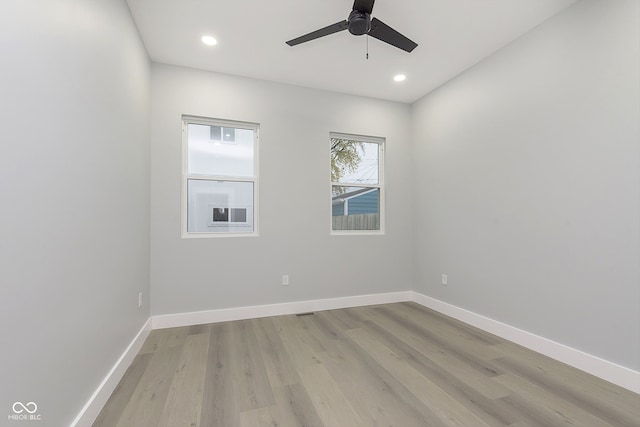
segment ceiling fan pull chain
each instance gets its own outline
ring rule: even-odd
[[[369,36],[367,33],[366,38],[366,58],[368,61],[369,57],[369,46],[368,44]]]

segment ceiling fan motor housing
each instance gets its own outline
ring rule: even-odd
[[[363,12],[353,10],[350,14],[348,18],[348,29],[351,34],[356,35],[362,35],[366,34],[370,31],[371,27],[371,21],[370,14]]]

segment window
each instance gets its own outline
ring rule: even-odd
[[[331,203],[332,233],[336,234],[371,233],[381,233],[384,229],[384,202],[383,167],[384,139],[379,138],[332,133],[330,137],[331,147]]]
[[[183,237],[203,237],[239,235],[257,235],[257,155],[258,125],[254,124],[183,116],[183,162],[182,233]]]

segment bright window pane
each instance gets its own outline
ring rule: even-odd
[[[188,173],[193,174],[250,178],[254,176],[254,130],[248,129],[189,123],[188,128]]]
[[[254,227],[253,219],[254,215],[253,198],[254,186],[252,182],[220,181],[189,179],[187,183],[188,190],[187,227],[187,232],[224,233],[253,232]]]
[[[376,188],[350,187],[343,186],[332,186],[332,230],[380,230],[380,190]]]
[[[370,184],[374,185],[379,183],[379,144],[354,140],[335,138],[331,138],[331,181],[337,183]]]

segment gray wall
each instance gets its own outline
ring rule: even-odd
[[[415,242],[416,290],[436,298],[637,370],[640,366],[640,273],[639,190],[640,177],[639,4],[637,0],[586,0],[575,5],[413,105],[413,135],[417,191],[417,238]],[[440,284],[442,273],[448,274],[448,287]]]
[[[124,0],[75,1],[71,0],[0,1],[0,136],[0,193],[3,197],[0,212],[0,380],[0,424],[6,425],[13,401],[36,402],[43,420],[32,425],[57,427],[69,425],[147,319],[150,307],[137,308],[137,292],[149,295],[149,136],[149,62]]]
[[[153,64],[152,69],[151,159],[151,255],[152,311],[154,315],[324,298],[409,290],[413,283],[411,257],[411,203],[408,191],[410,176],[407,166],[410,162],[410,109],[408,105],[350,96],[164,65]],[[260,123],[259,159],[260,237],[185,239],[180,238],[181,157],[181,114]],[[330,236],[331,215],[329,159],[329,132],[342,132],[386,137],[387,227],[384,236]],[[284,288],[280,282],[283,274],[290,274],[290,285]]]

